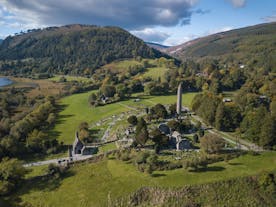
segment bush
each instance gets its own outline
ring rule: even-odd
[[[133,115],[129,117],[128,117],[127,121],[132,125],[134,125],[135,126],[138,122],[137,117]]]
[[[150,154],[149,152],[140,152],[137,156],[135,160],[135,163],[139,165],[139,164],[146,163],[147,158],[151,155]]]
[[[216,153],[220,152],[223,147],[224,147],[225,143],[223,139],[214,134],[208,134],[201,138],[200,143],[202,150],[203,150],[208,153],[213,154],[211,153]]]

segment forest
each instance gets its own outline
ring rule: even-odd
[[[103,65],[119,59],[132,58],[139,56],[145,58],[151,58],[163,56],[167,56],[154,49],[150,48],[141,40],[122,29],[117,27],[103,27],[83,25],[69,25],[61,27],[51,27],[41,30],[31,30],[25,33],[7,37],[0,46],[0,70],[2,74],[9,75],[22,75],[26,76],[33,73],[37,73],[83,75],[90,75],[98,68]]]

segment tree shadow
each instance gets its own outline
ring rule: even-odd
[[[59,124],[64,123],[64,122],[67,118],[75,116],[73,114],[65,115],[60,115],[60,113],[57,117],[57,119],[55,123],[55,124]]]
[[[155,177],[161,177],[166,176],[166,174],[160,173],[154,173],[150,176]]]
[[[56,178],[52,176],[47,175],[41,176],[39,176],[25,180],[23,182],[16,192],[14,192],[13,196],[8,197],[5,201],[3,207],[18,207],[18,204],[22,202],[22,198],[21,200],[22,195],[27,194],[34,191],[45,191],[49,192],[54,190],[58,188],[61,184],[63,179],[70,177],[75,175],[75,173],[71,171],[68,171],[60,177]],[[24,204],[28,204],[28,202],[24,202]],[[2,204],[1,201],[0,199],[0,204]]]
[[[228,162],[229,165],[237,166],[240,165],[244,165],[241,163],[232,163]]]
[[[194,170],[190,170],[190,172],[200,172],[198,173],[203,172],[217,172],[225,170],[225,168],[220,166],[211,166],[209,167],[203,168],[199,168]]]

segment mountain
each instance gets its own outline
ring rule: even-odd
[[[0,45],[3,41],[2,38],[1,40],[0,38]]]
[[[147,46],[144,42],[121,28],[115,27],[103,27],[84,25],[78,25],[77,24],[58,27],[52,27],[41,29],[28,30],[26,33],[22,33],[18,35],[7,37],[0,46],[0,73],[2,71],[15,73],[19,71],[24,74],[33,72],[38,73],[45,73],[78,74],[91,74],[97,68],[103,65],[119,59],[140,57],[147,58],[153,58],[163,56],[160,52]]]
[[[257,25],[215,34],[193,40],[177,46],[171,47],[165,50],[167,53],[183,60],[188,59],[197,59],[197,60],[205,58],[218,58],[227,60],[232,59],[236,59],[242,61],[254,58],[258,61],[258,60],[276,57],[276,22],[272,23],[269,23]]]
[[[155,43],[150,42],[146,42],[146,43],[149,47],[153,48],[162,52],[167,51],[165,50],[171,47],[169,46],[167,46]]]

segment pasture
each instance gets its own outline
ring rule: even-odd
[[[115,199],[122,196],[125,196],[143,186],[176,187],[180,187],[186,185],[190,185],[201,184],[230,179],[232,178],[258,174],[264,171],[271,171],[276,170],[276,156],[275,152],[266,152],[259,155],[245,155],[227,162],[220,162],[209,165],[205,171],[196,172],[192,172],[182,169],[167,171],[155,171],[152,176],[139,172],[133,164],[112,159],[105,160],[94,164],[84,163],[73,166],[69,171],[67,176],[60,180],[28,182],[17,194],[23,201],[31,203],[34,206],[50,206],[69,207],[77,206],[81,207],[94,206],[107,206],[109,200]]]

